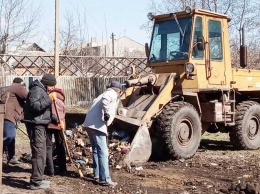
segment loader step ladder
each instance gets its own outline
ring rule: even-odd
[[[223,106],[224,118],[225,126],[234,126],[235,124],[235,101],[236,103],[235,97],[235,93],[234,89],[231,89],[231,90],[228,96],[228,100],[225,100],[223,97]],[[227,112],[225,110],[225,106],[230,106],[231,108],[231,110]]]

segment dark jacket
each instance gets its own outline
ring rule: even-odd
[[[26,104],[24,110],[24,120],[22,121],[37,124],[47,124],[51,122],[51,107],[52,101],[48,95],[47,90],[47,89],[39,80],[35,80],[29,87],[29,92],[27,96]]]
[[[54,103],[52,103],[51,110],[51,111],[56,119],[59,114],[59,116],[60,121],[63,121],[65,125],[65,105],[64,100],[65,102],[65,96],[62,90],[63,89],[58,88],[54,88],[50,93],[55,92],[57,95],[57,99],[55,100],[57,108],[58,114],[58,115],[57,114],[55,108]],[[58,125],[53,122],[48,125],[48,128],[53,129],[60,129]]]
[[[17,125],[17,121],[18,123],[22,118],[23,120],[23,109],[27,95],[28,93],[24,84],[17,83],[13,83],[6,89],[5,93],[8,93],[9,91],[9,97],[6,103],[6,111],[4,117],[4,119],[6,119],[12,122]]]

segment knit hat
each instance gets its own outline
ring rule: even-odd
[[[55,86],[57,82],[56,83],[56,79],[53,74],[46,74],[42,77],[41,82],[42,84],[48,86]]]
[[[116,81],[112,81],[110,87],[118,88],[118,89],[122,90],[122,86],[120,82]]]
[[[13,83],[22,83],[23,81],[23,79],[19,77],[15,77],[17,78],[14,78]]]

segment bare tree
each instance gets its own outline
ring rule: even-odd
[[[72,49],[73,43],[74,45],[77,41],[77,39],[78,27],[76,23],[75,25],[75,21],[72,14],[68,12],[67,13],[65,16],[65,25],[61,30],[60,32],[61,36],[61,46],[64,53],[65,54],[70,50]]]
[[[0,14],[1,18],[0,27],[0,53],[4,55],[7,51],[7,45],[9,45],[13,43],[21,42],[26,39],[34,36],[33,32],[37,27],[38,24],[41,11],[39,8],[36,8],[31,5],[28,0],[0,0]]]
[[[64,15],[65,20],[65,24],[61,27],[60,33],[61,35],[60,39],[61,39],[60,44],[62,52],[65,55],[73,55],[77,56],[82,55],[80,56],[85,55],[89,53],[89,49],[86,44],[85,46],[87,34],[87,30],[86,9],[84,12],[80,12],[77,7],[73,13],[68,11],[67,11],[65,17]],[[82,69],[82,72],[86,72],[87,67],[89,62],[84,58],[74,58],[74,62],[73,60],[74,65],[70,65],[71,61],[66,58],[65,58],[60,62],[65,66],[75,68],[72,66],[76,65],[77,67]]]
[[[76,10],[76,14],[67,11],[67,12],[65,16],[65,25],[61,27],[61,32],[60,30],[61,36],[61,47],[63,51],[64,54],[68,53],[70,54],[77,55],[83,52],[83,45],[86,41],[87,29],[86,10],[85,10],[82,15],[77,8]]]

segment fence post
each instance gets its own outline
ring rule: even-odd
[[[3,152],[3,126],[4,118],[5,108],[5,104],[0,104],[0,188],[2,185],[2,168]]]

